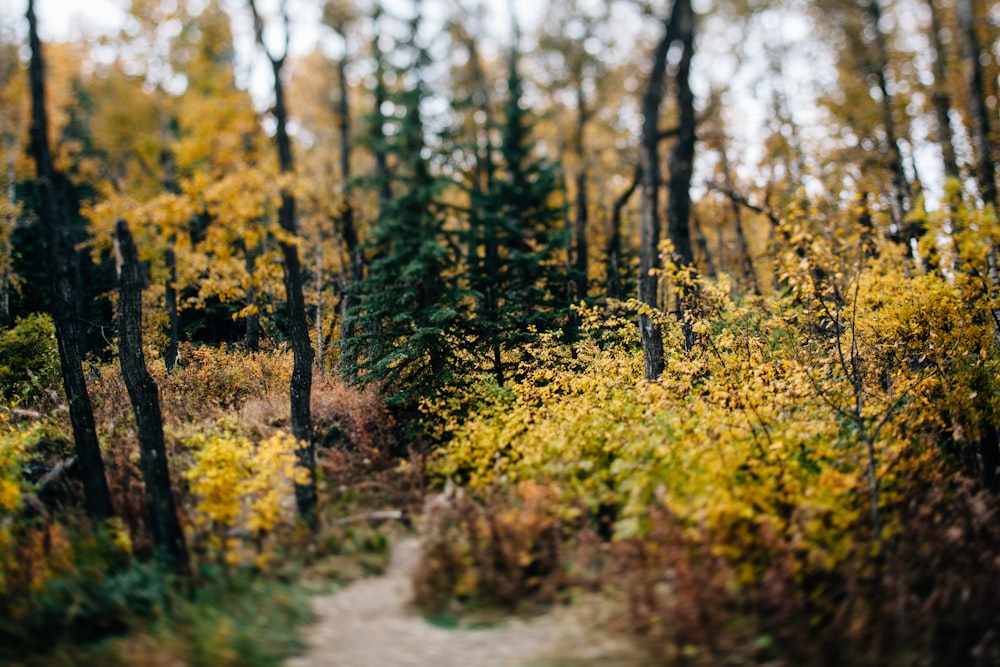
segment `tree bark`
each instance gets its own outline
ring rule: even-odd
[[[762,295],[760,285],[750,252],[749,246],[743,226],[742,211],[739,202],[729,197],[734,220],[734,227],[736,232],[738,248],[741,258],[741,263],[744,275],[748,281],[755,297]],[[726,191],[734,192],[734,183],[725,145],[726,137],[720,137],[719,152],[722,172]]]
[[[247,305],[253,307],[257,307],[257,289],[253,282],[253,277],[256,272],[256,264],[257,256],[260,250],[259,245],[253,248],[244,241],[242,242],[243,248],[245,269],[252,282],[247,291],[246,299]],[[259,352],[260,346],[260,317],[259,312],[252,312],[246,317],[245,346],[248,352],[253,353]]]
[[[942,153],[942,158],[946,177],[961,178],[954,147],[953,132],[950,120],[951,100],[948,90],[947,55],[941,35],[942,27],[936,6],[937,0],[928,0],[927,5],[930,12],[930,24],[931,40],[935,51],[934,66],[934,88],[932,99],[935,110],[937,126],[937,137]]]
[[[659,214],[659,188],[660,176],[658,146],[659,133],[658,126],[661,105],[664,94],[668,50],[676,36],[676,24],[672,14],[669,20],[664,20],[665,33],[654,54],[653,63],[642,104],[643,119],[640,158],[641,177],[640,242],[640,261],[638,283],[638,301],[652,309],[658,308],[658,276],[654,274],[661,268],[659,245],[661,230]],[[655,380],[662,374],[665,363],[661,328],[649,313],[640,313],[638,320],[644,359],[644,377],[648,380]],[[673,10],[676,14],[678,6],[687,0],[677,0]]]
[[[690,187],[695,149],[697,120],[694,107],[694,98],[689,79],[694,45],[694,17],[691,0],[676,0],[671,18],[676,34],[676,38],[683,48],[675,79],[676,98],[679,112],[678,137],[671,154],[668,212],[668,234],[673,246],[673,260],[679,268],[694,267],[694,259],[691,241],[690,218],[691,208]],[[676,284],[677,315],[682,324],[685,350],[690,350],[694,343],[691,319],[688,315],[693,294],[686,285]]]
[[[886,151],[891,182],[890,214],[895,229],[894,234],[902,234],[908,209],[909,189],[903,165],[893,110],[893,97],[889,91],[886,73],[888,65],[888,51],[885,36],[880,26],[882,15],[880,0],[871,0],[865,9],[875,41],[875,62],[870,64],[869,70],[876,76],[881,96],[882,123],[885,133]],[[909,247],[909,238],[902,239]]]
[[[684,49],[678,64],[675,82],[679,115],[678,136],[671,155],[668,212],[668,235],[674,247],[675,262],[681,267],[691,266],[694,262],[689,224],[691,207],[690,188],[695,148],[697,119],[695,115],[694,98],[689,82],[690,70],[693,53],[694,29],[694,16],[690,0],[676,0],[670,22],[675,25],[676,37]]]
[[[166,312],[168,319],[168,343],[164,356],[165,367],[168,373],[172,371],[177,361],[179,341],[179,324],[176,285],[177,281],[176,249],[177,236],[174,231],[168,235],[164,259],[167,276],[164,295]],[[160,154],[163,187],[166,192],[177,194],[180,190],[177,184],[175,158],[169,147],[171,134],[169,118],[162,109],[165,97],[163,91],[159,90],[158,98],[161,105],[160,132],[160,139],[162,143]]]
[[[976,27],[978,20],[973,0],[957,0],[957,9],[959,28],[962,34],[963,55],[968,69],[969,101],[969,111],[971,118],[973,144],[976,151],[977,167],[977,179],[984,204],[997,206],[996,172],[990,139],[992,130],[989,111],[986,105],[987,94],[985,89],[983,67],[980,61],[981,50]]]
[[[620,299],[622,292],[621,280],[622,240],[622,212],[637,188],[641,179],[641,170],[637,169],[627,189],[618,196],[613,205],[606,250],[607,262],[607,297],[613,299]]]
[[[16,165],[18,150],[17,143],[13,135],[8,135],[4,142],[4,153],[6,158],[7,178],[7,188],[6,197],[9,208],[9,217],[0,220],[0,225],[4,226],[0,231],[0,254],[0,300],[0,327],[8,327],[11,323],[10,303],[12,288],[12,280],[11,271],[13,260],[12,236],[16,225],[16,219],[14,205],[16,198]]]
[[[122,219],[115,225],[115,245],[118,262],[119,280],[119,357],[123,376],[133,409],[140,447],[140,461],[145,489],[147,513],[157,558],[165,567],[179,574],[188,573],[188,558],[186,544],[177,514],[171,483],[163,432],[158,387],[148,372],[142,349],[142,294],[143,280],[136,247],[128,226]]]
[[[168,246],[165,252],[165,262],[168,274],[165,289],[165,303],[168,319],[168,345],[164,357],[165,366],[168,373],[172,371],[177,361],[179,350],[179,323],[176,285],[177,281],[176,246],[176,235],[171,234],[167,242]]]
[[[310,402],[311,396],[313,356],[303,294],[302,270],[296,244],[283,239],[279,244],[282,252],[290,339],[293,355],[293,371],[290,386],[291,415],[293,434],[300,444],[296,451],[300,463],[308,472],[308,481],[304,484],[297,484],[295,491],[299,514],[309,522],[313,522],[317,499],[316,486],[315,451],[312,434]],[[279,159],[279,167],[282,174],[294,174],[294,162],[291,143],[287,128],[287,110],[282,73],[290,39],[288,14],[283,11],[285,34],[285,50],[279,59],[266,48],[263,37],[263,24],[254,0],[248,0],[254,19],[256,39],[271,63],[274,82],[275,100],[273,110],[276,123],[276,142]],[[285,188],[281,193],[281,202],[278,213],[280,227],[291,236],[297,235],[296,202],[294,194]]]
[[[31,113],[30,146],[35,163],[38,189],[38,213],[45,237],[51,268],[51,286],[53,294],[53,318],[55,326],[65,391],[68,400],[75,445],[83,481],[86,514],[96,521],[113,516],[111,499],[97,437],[92,408],[86,386],[79,343],[80,329],[75,315],[75,303],[71,278],[70,248],[66,236],[66,228],[72,205],[66,179],[54,166],[48,139],[48,123],[44,85],[44,64],[33,0],[29,0],[26,13],[29,26],[29,41],[31,53],[29,69],[32,109]]]
[[[577,101],[578,109],[575,133],[575,147],[579,163],[579,170],[576,176],[576,192],[574,228],[574,258],[573,301],[587,298],[589,265],[587,234],[589,221],[587,187],[588,183],[584,141],[587,121],[590,115],[586,103],[582,74],[577,82]]]

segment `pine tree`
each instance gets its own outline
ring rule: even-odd
[[[374,134],[375,150],[383,150],[394,166],[391,171],[381,170],[376,182],[388,178],[391,183],[374,182],[379,192],[388,193],[368,242],[372,257],[367,278],[358,284],[360,304],[347,315],[356,335],[344,342],[346,356],[357,359],[354,378],[363,383],[380,382],[393,404],[406,405],[418,394],[447,382],[458,368],[460,348],[459,326],[463,319],[464,292],[458,284],[457,267],[459,263],[453,232],[447,226],[449,209],[442,201],[442,193],[449,182],[432,172],[420,105],[427,96],[423,72],[429,57],[417,41],[419,9],[410,27],[409,43],[401,46],[414,53],[412,65],[398,75],[408,86],[391,99],[398,113],[384,121],[395,125],[395,130],[384,134],[380,126]]]
[[[490,361],[490,370],[500,384],[505,380],[504,357],[506,353],[536,338],[539,333],[559,330],[567,319],[565,295],[567,283],[566,271],[560,257],[565,251],[566,233],[561,227],[565,211],[557,202],[561,200],[561,185],[556,167],[546,159],[531,155],[531,125],[529,116],[523,107],[523,83],[518,71],[516,46],[511,54],[508,78],[508,98],[504,106],[498,162],[491,170],[496,174],[486,189],[477,182],[470,192],[470,244],[469,283],[477,298],[475,332]]]

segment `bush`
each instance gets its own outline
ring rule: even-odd
[[[0,389],[7,400],[16,398],[28,404],[42,400],[48,405],[54,403],[52,392],[58,397],[61,392],[59,355],[53,322],[47,314],[38,313],[19,318],[12,328],[0,333]]]
[[[466,607],[516,610],[526,605],[551,604],[565,583],[562,555],[562,527],[553,489],[524,481],[512,494],[496,495],[485,503],[476,502],[464,494],[438,496],[429,506],[423,561],[415,577],[416,603],[431,613],[445,612],[453,600]]]

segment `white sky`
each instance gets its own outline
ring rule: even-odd
[[[717,84],[721,81],[730,87],[731,95],[742,99],[731,129],[734,134],[736,152],[742,155],[744,165],[752,164],[759,148],[759,137],[764,121],[766,100],[755,100],[750,83],[728,79],[735,64],[726,54],[731,44],[720,44],[715,38],[702,40],[699,46],[699,59],[703,66],[711,61],[710,70],[695,78],[696,96],[708,93],[708,74]],[[40,21],[40,35],[44,41],[65,41],[112,32],[121,26],[129,0],[34,0]],[[297,7],[301,13],[292,16],[299,21],[293,27],[292,56],[310,51],[320,37],[317,25],[316,2],[292,3],[293,10]],[[1,0],[0,5],[0,29],[22,35],[27,31],[24,16],[27,0]],[[794,89],[810,86],[806,80],[816,81],[815,62],[805,63],[803,72],[803,63],[790,62],[785,81]],[[939,166],[937,155],[927,154],[927,145],[918,148],[917,159],[927,186],[931,186],[936,196]],[[257,61],[250,82],[251,92],[260,104],[266,104],[271,84],[267,68]],[[784,19],[777,26],[767,26],[779,33],[787,44],[808,39],[808,27],[793,19]],[[539,19],[540,0],[513,0],[518,15],[525,29]],[[485,2],[495,13],[490,22],[505,41],[508,25],[505,15],[507,3],[499,0]],[[249,12],[246,10],[246,22],[241,29],[239,20],[235,26],[237,43],[243,53],[253,53],[249,31]],[[796,115],[811,115],[811,100],[803,99],[791,101],[797,105]],[[696,0],[696,10],[710,12],[712,0]],[[238,8],[246,0],[227,0],[231,7]],[[264,14],[275,0],[261,0]],[[749,73],[744,68],[739,78],[745,79]],[[430,10],[441,5],[430,3],[426,7]],[[799,122],[808,125],[808,118],[799,118]],[[812,94],[802,89],[808,99]]]

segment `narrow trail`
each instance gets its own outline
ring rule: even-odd
[[[389,567],[384,575],[356,582],[335,594],[314,598],[313,607],[318,619],[305,631],[307,650],[303,655],[286,661],[285,667],[632,667],[640,664],[634,651],[621,639],[616,639],[601,631],[596,610],[585,605],[557,609],[545,615],[527,620],[513,619],[488,628],[462,628],[448,629],[432,625],[409,606],[412,595],[411,575],[419,560],[419,540],[408,537],[395,545]]]

